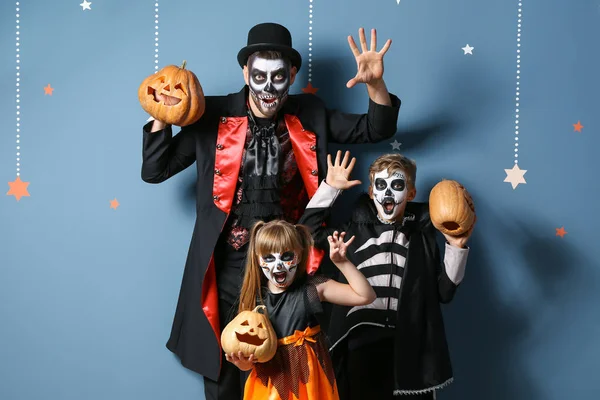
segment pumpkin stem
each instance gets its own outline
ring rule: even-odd
[[[183,69],[185,69],[186,64],[186,60],[184,60],[180,68]]]
[[[253,311],[261,314],[266,314],[266,306],[264,305],[260,305],[256,307],[255,308]]]

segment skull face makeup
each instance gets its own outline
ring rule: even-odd
[[[293,282],[297,269],[298,261],[298,257],[294,251],[287,251],[283,253],[274,253],[261,256],[259,258],[260,265],[264,274],[271,283],[280,288],[286,288]]]
[[[248,77],[250,93],[255,104],[264,115],[269,118],[275,115],[281,108],[287,98],[290,85],[290,65],[283,59],[267,59],[256,56],[248,66]]]
[[[408,192],[405,176],[403,172],[396,172],[389,176],[388,171],[384,170],[374,174],[372,190],[372,196],[380,217],[389,221],[395,221],[398,216],[403,210],[403,206],[407,200]]]

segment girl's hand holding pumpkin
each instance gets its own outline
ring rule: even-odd
[[[240,350],[237,354],[233,353],[233,352],[229,354],[225,353],[226,360],[232,363],[237,366],[240,370],[245,371],[252,369],[254,364],[257,362],[254,358],[254,354],[252,354],[246,358]]]

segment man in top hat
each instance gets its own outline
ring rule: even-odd
[[[349,88],[358,83],[366,84],[369,96],[368,112],[364,114],[350,114],[326,108],[322,100],[312,94],[289,95],[289,90],[302,64],[302,57],[292,46],[291,33],[284,27],[273,22],[255,25],[248,33],[247,46],[239,51],[237,58],[246,84],[240,92],[222,96],[206,96],[206,112],[195,124],[182,127],[179,133],[173,137],[171,126],[157,120],[143,126],[143,152],[142,179],[150,184],[163,182],[196,162],[197,170],[197,217],[186,263],[172,330],[167,347],[180,358],[183,366],[204,376],[206,400],[241,400],[245,377],[235,366],[224,359],[220,345],[221,330],[232,319],[239,294],[248,242],[248,233],[254,220],[284,219],[297,224],[307,204],[326,175],[327,143],[375,143],[391,137],[396,131],[400,100],[388,92],[383,79],[383,57],[392,42],[388,40],[381,50],[377,51],[376,32],[372,29],[370,48],[367,44],[363,28],[359,30],[361,52],[350,35],[348,41],[357,63],[358,73],[346,84]],[[315,253],[311,258],[309,272],[315,272],[323,255]],[[169,101],[157,95],[157,100]]]

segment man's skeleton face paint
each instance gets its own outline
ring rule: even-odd
[[[256,56],[248,66],[249,72],[249,87],[252,98],[255,104],[264,115],[268,117],[274,116],[281,107],[287,98],[290,85],[290,68],[288,63],[283,59],[267,59]]]
[[[383,170],[374,175],[372,190],[374,203],[379,213],[380,217],[387,220],[394,221],[403,209],[403,205],[407,199],[408,192],[405,175],[401,172],[394,172],[390,177],[387,170]]]
[[[294,251],[287,251],[283,253],[273,253],[265,255],[259,257],[260,266],[267,279],[277,287],[284,288],[290,285],[293,281],[297,270],[298,257]]]

